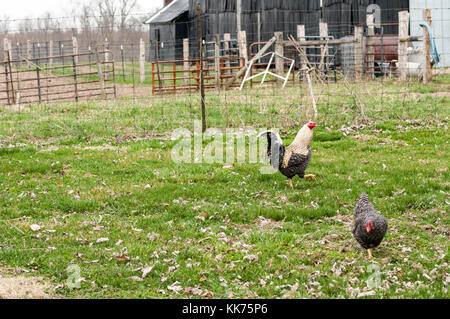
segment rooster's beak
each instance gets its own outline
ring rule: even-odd
[[[311,121],[312,122],[309,122],[307,126],[309,126],[307,127],[311,129],[311,130],[315,127],[316,127],[317,124],[316,123]]]

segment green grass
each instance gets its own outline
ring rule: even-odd
[[[71,103],[1,108],[0,116],[0,269],[26,268],[32,276],[46,277],[56,289],[53,294],[67,298],[189,298],[193,297],[320,298],[352,298],[369,291],[367,298],[448,298],[449,174],[449,97],[429,94],[447,89],[440,84],[425,90],[413,84],[370,82],[351,85],[362,101],[357,102],[341,84],[316,87],[319,113],[313,144],[313,158],[307,172],[317,175],[316,181],[294,179],[295,189],[291,190],[282,174],[262,175],[257,164],[240,163],[227,170],[222,164],[177,164],[171,161],[171,150],[176,142],[169,139],[172,130],[182,127],[192,129],[194,120],[200,118],[198,94],[151,97],[147,99]],[[209,127],[231,127],[279,128],[286,144],[292,141],[298,129],[312,114],[303,87],[283,90],[269,88],[240,92],[208,93],[206,102]],[[367,192],[374,205],[389,220],[389,230],[373,261],[368,260],[351,235],[353,206],[363,190]],[[67,267],[72,264],[79,265],[83,279],[80,289],[69,289]],[[380,288],[368,288],[367,281],[374,274],[368,267],[374,263],[379,266]],[[142,268],[153,267],[146,277],[142,279]],[[31,231],[31,224],[40,224],[40,231]],[[362,117],[359,110],[361,102],[367,118]],[[125,141],[117,144],[115,133]]]

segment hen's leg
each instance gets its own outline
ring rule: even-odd
[[[371,248],[370,248],[367,250],[368,252],[369,259],[372,259],[373,258],[372,253],[373,249]]]
[[[292,178],[287,179],[289,180],[289,184],[291,189],[293,190],[293,187]]]
[[[304,176],[305,179],[309,179],[316,180],[316,176],[312,174],[309,174]]]

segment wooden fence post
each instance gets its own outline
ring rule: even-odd
[[[257,41],[260,42],[261,42],[261,29],[262,25],[261,18],[261,12],[257,12]],[[260,50],[260,45],[258,45],[258,50]]]
[[[14,85],[13,81],[12,72],[11,55],[12,51],[11,40],[7,39],[9,38],[4,38],[4,55],[5,59],[8,63],[9,75],[9,79],[8,76],[8,71],[4,72],[6,73],[6,77],[8,94],[9,94],[9,88],[8,81],[12,89],[11,90],[12,104],[16,104],[16,93],[14,89]],[[8,103],[9,101],[9,95],[8,97]]]
[[[320,51],[321,49],[321,59],[319,67],[320,72],[324,72],[327,68],[326,64],[327,64],[329,50],[328,49],[328,45],[322,45]],[[328,40],[328,24],[325,22],[320,21],[322,22],[319,22],[319,29],[320,39],[325,41]]]
[[[425,47],[424,45],[425,53],[425,73],[423,76],[423,83],[427,83],[432,82],[432,72],[431,59],[430,36],[426,30],[425,35]],[[424,9],[423,14],[424,22],[425,20],[430,27],[431,28],[432,27],[431,10],[429,9]]]
[[[374,37],[375,33],[374,26],[374,15],[369,13],[366,17],[366,23],[368,27],[367,40],[367,66],[366,71],[369,78],[372,79],[374,78],[374,64],[375,60],[374,51],[375,53],[374,46]]]
[[[399,33],[398,40],[399,38],[398,44],[399,78],[400,81],[406,81],[408,74],[408,60],[407,51],[408,43],[399,40],[408,37],[409,21],[409,11],[401,11],[398,13],[399,19]]]
[[[220,62],[220,35],[216,34],[215,37],[215,57],[214,61],[215,67],[215,85],[217,90],[220,90],[221,73]]]
[[[8,64],[7,68],[5,62],[5,69],[6,83],[8,99],[8,104],[15,104],[16,104],[16,100],[13,79],[12,75],[11,54],[11,42],[8,38],[4,38],[4,59]],[[9,85],[11,86],[10,91],[11,89],[11,94],[9,94]],[[12,103],[10,101],[10,97],[12,102]],[[8,71],[9,69],[9,73],[8,75]],[[9,79],[8,77],[9,74]]]
[[[188,62],[189,58],[189,38],[185,38],[184,40],[183,38],[183,59],[185,60],[183,64],[184,72],[184,78],[185,76],[184,82],[185,86],[189,86],[190,83],[189,78],[189,73],[190,63]]]
[[[73,53],[75,55],[79,54],[78,53],[78,42],[76,37],[72,37]],[[78,64],[78,56],[75,56],[75,64]]]
[[[241,21],[242,15],[242,0],[236,0],[236,8],[237,26],[237,33],[241,32],[242,30],[242,25]]]
[[[10,56],[11,61],[13,59],[12,52],[12,42],[10,39],[8,42],[8,49]]]
[[[305,26],[306,25],[297,25],[297,37],[298,41],[306,41]],[[300,70],[302,70],[307,69],[306,60],[305,62],[305,58],[302,53],[300,56]],[[304,80],[307,78],[303,77],[303,81]],[[306,55],[306,50],[305,53]]]
[[[73,54],[73,58],[74,56],[73,62],[75,65],[75,69],[78,67],[76,67],[78,64],[79,58],[77,54],[78,54],[79,50],[78,49],[78,42],[76,37],[74,35],[72,38]]]
[[[10,41],[8,38],[4,38],[3,40],[4,44],[4,59],[5,61],[11,59],[12,55],[11,39]],[[11,69],[10,71],[12,71]]]
[[[284,61],[283,57],[284,55],[283,36],[283,32],[275,32],[274,34],[276,38],[275,45],[275,62],[276,74],[283,76],[284,74]],[[281,83],[281,79],[277,79],[277,82]]]
[[[27,51],[26,55],[27,57],[27,61],[28,69],[31,69],[32,50],[31,41],[29,40],[27,40]]]
[[[9,52],[10,51],[9,46],[9,40],[8,38],[4,38],[3,40],[3,44],[4,58],[5,62],[7,59],[7,52]]]
[[[105,39],[104,52],[104,62],[105,68],[104,79],[107,80],[109,79],[108,70],[109,69],[108,65],[109,65],[108,63],[110,59],[109,58],[109,43],[107,38]],[[134,66],[133,67],[134,69]]]
[[[141,37],[140,42],[140,53],[139,57],[140,67],[140,83],[142,84],[145,80],[145,43],[143,39]]]
[[[354,74],[355,80],[360,80],[363,72],[363,45],[364,47],[363,38],[363,27],[361,26],[356,26],[355,29],[355,38],[356,42],[354,44]]]
[[[238,34],[238,43],[240,55],[241,58],[244,58],[246,64],[248,63],[247,44],[247,42],[246,31],[239,31]]]
[[[230,49],[231,34],[229,33],[225,33],[223,37],[224,37],[224,56],[227,58],[231,57],[230,56],[229,47]],[[230,67],[230,60],[226,59],[225,62],[225,67],[228,68]],[[231,70],[226,69],[225,74],[231,74]]]

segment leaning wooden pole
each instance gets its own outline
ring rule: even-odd
[[[266,43],[266,44],[245,66],[241,69],[226,83],[225,88],[226,89],[227,89],[235,82],[237,78],[241,77],[247,70],[249,65],[251,65],[253,61],[255,61],[259,60],[264,53],[275,43],[276,39],[276,37],[275,36]]]
[[[197,5],[197,33],[199,49],[199,58],[200,70],[199,74],[200,78],[200,89],[201,103],[202,125],[202,132],[204,133],[206,130],[206,121],[205,98],[204,84],[203,65],[203,51],[202,44],[203,46],[202,36],[201,13],[201,9],[200,5]]]

